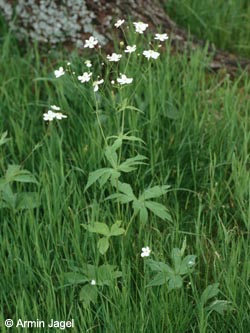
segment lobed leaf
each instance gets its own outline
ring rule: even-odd
[[[147,286],[147,287],[158,286],[165,284],[168,282],[169,278],[166,273],[167,272],[161,272],[157,273],[155,277],[151,280]]]
[[[104,237],[100,239],[99,239],[97,243],[97,247],[99,251],[102,255],[106,253],[109,247],[109,239],[108,237]]]
[[[151,198],[155,198],[159,197],[163,195],[167,192],[170,187],[169,185],[164,185],[162,186],[155,186],[147,189],[143,192],[141,196],[142,196],[144,200],[151,199]]]
[[[146,159],[148,159],[145,156],[141,155],[134,156],[136,157],[126,159],[124,162],[119,165],[118,170],[126,173],[130,172],[134,170],[135,170],[137,165],[145,164],[147,163],[141,162]]]
[[[120,226],[121,222],[119,221],[118,221],[112,225],[110,231],[110,236],[117,236],[121,235],[125,233],[125,229],[124,228],[120,228]]]
[[[171,277],[168,282],[168,290],[170,291],[172,290],[181,288],[183,285],[183,280],[180,275],[175,275]]]
[[[164,272],[168,274],[169,278],[170,277],[174,275],[174,272],[172,268],[167,264],[163,262],[152,260],[154,259],[150,259],[146,261],[152,271]]]
[[[107,159],[112,166],[113,169],[116,169],[118,165],[118,156],[115,150],[112,146],[107,146],[105,149],[105,155]]]
[[[172,222],[172,220],[171,216],[168,211],[166,207],[163,205],[159,203],[152,201],[145,201],[145,206],[154,214],[163,220],[167,220],[171,222]]]
[[[220,314],[223,315],[225,311],[229,311],[233,309],[233,308],[230,302],[223,300],[216,300],[213,302],[205,308],[208,311],[215,311]]]
[[[188,255],[182,260],[181,265],[179,268],[179,274],[184,275],[189,273],[192,272],[193,269],[195,264],[195,261],[197,257],[196,255]]]
[[[81,288],[79,296],[80,300],[83,304],[84,308],[85,308],[89,307],[91,303],[95,304],[97,300],[98,295],[97,288],[96,286],[90,284],[86,284]]]
[[[110,232],[108,226],[104,223],[99,222],[95,222],[87,225],[83,225],[83,227],[89,231],[89,232],[96,233],[106,236],[109,236]]]
[[[105,264],[105,265],[100,266],[98,269],[98,278],[97,276],[98,284],[101,285],[109,285],[113,283],[113,279],[114,280],[122,276],[122,272],[116,270],[116,266],[114,265]]]
[[[74,272],[63,273],[63,277],[66,283],[71,284],[81,284],[86,282],[90,280],[87,277],[80,273]]]
[[[207,287],[203,292],[200,299],[200,303],[203,305],[210,299],[218,295],[219,291],[219,283],[214,283],[214,284],[207,286]]]
[[[27,170],[21,170],[21,166],[19,165],[8,165],[8,168],[6,172],[5,177],[6,182],[13,182],[13,181],[29,183],[34,183],[38,184],[38,183],[34,176]]]
[[[87,183],[84,190],[85,191],[94,183],[101,177],[105,177],[103,176],[108,175],[108,177],[106,177],[103,179],[107,181],[108,179],[111,175],[112,169],[110,168],[102,168],[97,170],[96,170],[90,173],[88,179]],[[103,183],[102,185],[106,184],[102,182]]]

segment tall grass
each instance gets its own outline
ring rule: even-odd
[[[148,157],[148,164],[125,178],[139,191],[156,184],[171,184],[171,190],[162,200],[171,213],[172,222],[164,222],[152,214],[146,226],[135,221],[127,235],[113,239],[107,253],[103,257],[97,250],[97,235],[88,232],[81,226],[90,220],[111,223],[121,216],[125,228],[132,217],[131,206],[125,206],[119,213],[117,203],[104,201],[107,189],[100,189],[97,183],[84,193],[89,173],[104,166],[103,153],[104,142],[96,120],[92,87],[80,89],[70,78],[54,79],[53,70],[70,59],[72,69],[78,73],[82,68],[83,58],[73,54],[67,59],[56,49],[47,56],[36,48],[20,49],[14,37],[7,30],[1,41],[0,64],[0,134],[7,130],[11,141],[0,147],[0,171],[3,176],[9,164],[20,164],[36,176],[39,185],[16,186],[16,191],[34,189],[38,190],[41,203],[39,208],[19,211],[4,208],[0,210],[1,249],[0,300],[1,304],[0,321],[2,332],[9,332],[4,325],[4,319],[43,320],[75,320],[75,332],[248,332],[250,323],[249,286],[250,264],[249,230],[250,226],[249,193],[249,131],[250,81],[247,73],[242,73],[234,82],[227,76],[222,77],[208,74],[203,50],[195,51],[190,57],[171,55],[169,47],[151,67],[135,58],[131,60],[127,74],[136,78],[137,85],[115,92],[110,84],[99,98],[101,123],[106,136],[117,134],[120,118],[114,107],[128,97],[129,103],[142,111],[126,110],[124,131],[131,131],[146,142],[125,146],[125,157],[133,156],[139,151]],[[144,259],[140,257],[141,248],[147,244],[152,249],[151,258],[169,263],[171,250],[182,246],[185,237],[187,242],[186,252],[197,256],[194,273],[185,279],[183,288],[168,292],[167,286],[147,287],[152,275]],[[123,276],[108,287],[98,288],[98,301],[85,308],[79,298],[80,285],[65,283],[64,274],[83,267],[87,263],[94,265],[110,264],[117,265]],[[206,286],[219,282],[219,300],[230,302],[231,308],[222,315],[212,311],[210,315],[199,308],[200,297]],[[69,117],[65,120],[47,125],[41,117],[51,104],[58,104]],[[34,328],[12,328],[11,332],[49,332],[53,330]]]
[[[208,1],[190,0],[181,0],[177,1],[171,0],[166,2],[166,8],[171,17],[172,17],[184,27],[190,30],[191,33],[203,40],[208,39],[219,48],[229,50],[248,57],[250,53],[249,43],[250,37],[250,25],[249,27],[250,9],[249,2],[246,0],[233,1],[213,0]]]

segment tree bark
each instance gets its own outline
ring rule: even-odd
[[[126,0],[128,1],[114,0],[109,1],[101,0],[83,0],[80,5],[75,5],[75,11],[72,13],[74,1],[66,0],[64,2],[56,0],[52,1],[32,0],[27,1],[25,5],[20,5],[24,1],[11,1],[13,0],[4,1],[0,0],[0,8],[9,21],[14,12],[14,2],[20,6],[16,10],[18,28],[23,34],[36,36],[41,41],[47,41],[54,43],[51,36],[39,36],[33,31],[38,27],[41,35],[46,32],[46,25],[49,30],[58,34],[57,27],[49,27],[49,22],[53,26],[53,20],[44,20],[47,22],[40,21],[41,12],[44,10],[47,15],[56,13],[55,22],[62,29],[66,26],[63,31],[62,36],[66,35],[70,28],[66,28],[69,21],[76,17],[75,26],[73,22],[70,27],[74,30],[78,40],[84,41],[89,35],[94,34],[101,39],[102,43],[111,47],[113,35],[113,25],[116,20],[129,18],[133,21],[141,21],[149,24],[149,27],[152,32],[165,32],[169,35],[173,52],[191,52],[197,48],[205,46],[206,41],[200,40],[194,37],[190,37],[185,30],[177,25],[168,15],[161,4],[159,0]],[[235,74],[240,68],[250,70],[250,63],[249,59],[240,58],[228,52],[222,51],[211,45],[208,48],[208,53],[213,59],[210,64],[210,69],[217,70],[224,68],[231,74]],[[65,21],[56,21],[59,16],[66,11]],[[69,38],[64,38],[62,41],[69,45]],[[68,35],[74,41],[74,36]],[[52,4],[52,9],[48,10]],[[54,42],[58,41],[55,37]],[[23,11],[22,6],[26,8]]]

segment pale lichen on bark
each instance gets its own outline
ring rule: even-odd
[[[3,15],[6,19],[12,29],[20,40],[27,38],[27,37],[33,41],[55,44],[59,42],[72,42],[81,48],[83,45],[83,36],[90,34],[95,36],[99,40],[100,44],[105,44],[106,40],[105,36],[99,33],[95,26],[94,21],[96,17],[95,13],[87,8],[86,1],[78,0],[53,1],[33,0],[23,1],[25,0],[18,0],[13,3],[13,1],[8,1],[0,0],[0,8]]]

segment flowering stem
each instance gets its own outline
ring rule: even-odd
[[[102,127],[100,119],[98,112],[99,108],[96,96],[95,94],[95,100],[96,112],[95,112],[99,128],[102,136],[105,143],[105,147],[106,146],[108,145],[107,140]]]

